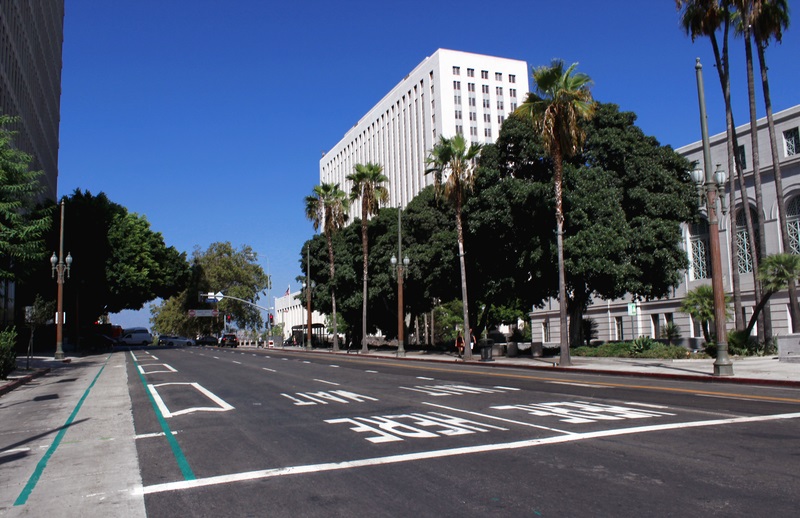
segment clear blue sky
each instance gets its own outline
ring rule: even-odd
[[[319,181],[320,153],[334,146],[347,130],[425,57],[444,48],[524,60],[531,66],[545,65],[560,57],[594,78],[594,98],[636,113],[642,130],[676,148],[700,139],[694,64],[696,56],[703,60],[710,133],[724,132],[724,110],[709,40],[692,41],[681,32],[673,0],[537,2],[509,0],[503,2],[415,0],[383,2],[361,0],[276,2],[260,0],[155,0],[115,1],[67,0],[62,72],[59,195],[68,195],[77,188],[106,193],[111,200],[147,217],[153,229],[162,233],[166,243],[188,253],[218,240],[250,245],[260,253],[265,270],[268,256],[276,296],[298,285],[300,247],[314,232],[303,211],[303,199]],[[800,42],[796,29],[789,28],[782,43],[768,49],[774,110],[786,109],[798,103],[796,65]],[[738,125],[748,122],[743,42],[735,39],[732,44],[734,114]],[[147,307],[142,313],[127,312],[114,319],[123,326],[149,325]],[[765,115],[760,93],[758,115]]]

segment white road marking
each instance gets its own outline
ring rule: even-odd
[[[6,455],[17,453],[27,452],[30,451],[30,448],[24,447],[23,448],[19,448],[0,451],[0,457]]]
[[[198,411],[217,412],[232,410],[234,407],[223,400],[197,383],[163,383],[155,385],[148,383],[148,388],[153,396],[164,418],[168,418]],[[169,410],[158,393],[155,387],[168,386],[173,385],[187,385],[194,388],[218,405],[217,407],[194,407],[172,412]]]
[[[434,378],[427,377],[423,377],[419,376],[415,378],[417,379],[426,380],[434,380]]]
[[[800,418],[800,413],[790,413],[764,416],[755,416],[692,422],[673,423],[607,430],[511,442],[396,455],[350,461],[336,462],[268,469],[151,485],[152,486],[134,488],[130,494],[137,496],[238,482],[264,479],[288,475],[315,473],[440,458],[478,453],[512,450],[554,444],[560,444],[592,439],[687,428],[695,428],[755,422],[761,422]]]
[[[364,372],[369,373],[378,373],[378,371],[372,370],[367,370]]]
[[[276,372],[276,370],[267,368],[266,367],[262,367],[262,369],[270,372]]]
[[[501,386],[494,386],[494,388],[503,390],[514,391],[519,391],[522,389],[517,388]]]
[[[337,383],[319,379],[314,379],[314,381],[332,385],[338,386],[341,384]]]
[[[304,364],[309,364],[312,362],[308,361],[303,361]]]
[[[337,365],[331,364],[330,367],[335,368],[339,368],[339,365]]]
[[[153,433],[141,434],[134,436],[135,440],[147,438],[161,437],[165,436],[165,432],[159,432],[157,433]],[[176,435],[179,431],[172,431],[171,433],[172,435]]]
[[[669,407],[668,406],[651,404],[635,402],[625,402],[626,406],[627,405],[639,406],[647,408],[664,409],[668,409]]]
[[[233,362],[232,360],[233,363],[241,365],[243,363],[234,360]]]
[[[576,434],[574,432],[548,427],[520,421],[513,420],[466,410],[432,403],[424,402],[422,404],[439,408],[451,411],[459,412],[484,418],[496,420],[513,424],[516,424],[555,432],[570,435]]]
[[[141,365],[141,364],[136,366],[139,369],[140,373],[144,375],[148,374],[159,373],[168,373],[172,372],[173,373],[178,371],[167,364],[149,364]],[[162,365],[169,370],[157,370],[145,372],[144,367],[148,367],[152,365]]]
[[[218,359],[219,361],[220,358],[216,356],[213,356],[214,359]]]
[[[151,355],[152,359],[157,360],[159,359],[154,355]]]
[[[545,383],[553,384],[566,385],[581,387],[598,388],[609,388],[606,386],[586,383],[570,382],[549,381]]]

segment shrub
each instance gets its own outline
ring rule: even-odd
[[[661,333],[662,337],[666,339],[669,346],[674,342],[679,341],[682,335],[681,332],[680,327],[673,322],[668,322],[663,326],[661,328]]]
[[[0,379],[5,379],[9,373],[15,369],[16,365],[16,353],[15,349],[16,339],[16,330],[13,328],[8,328],[0,332]]]
[[[683,359],[691,356],[691,353],[685,348],[681,346],[663,344],[661,343],[655,343],[651,348],[636,356],[640,358],[676,359]]]
[[[649,337],[645,336],[640,336],[633,341],[631,345],[631,352],[637,356],[642,354],[651,349],[659,343]]]

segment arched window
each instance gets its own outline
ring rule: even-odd
[[[709,278],[710,274],[709,255],[709,234],[708,222],[704,219],[690,225],[690,276],[693,280]]]
[[[743,209],[739,209],[736,214],[736,227],[737,251],[737,258],[738,270],[740,274],[745,273],[751,273],[753,270],[753,262],[752,249],[750,245],[746,223],[745,213]],[[751,207],[750,212],[751,220],[754,226],[757,224],[757,214]],[[756,227],[756,243],[759,239],[759,234]]]
[[[789,241],[787,251],[794,254],[800,254],[800,196],[796,196],[787,204],[786,215],[789,238]]]

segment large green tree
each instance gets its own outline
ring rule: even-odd
[[[159,333],[178,334],[189,336],[218,333],[225,327],[224,315],[230,315],[233,323],[242,329],[259,330],[263,324],[261,310],[257,306],[270,281],[257,260],[257,254],[247,245],[236,248],[229,242],[214,242],[205,250],[197,248],[193,251],[192,262],[185,289],[170,297],[164,297],[160,304],[150,306],[153,329]],[[189,317],[189,309],[218,309],[219,317]],[[226,297],[219,302],[206,302],[204,297],[198,295],[218,291],[245,302]]]
[[[340,189],[338,184],[324,183],[314,187],[312,195],[306,197],[305,216],[312,221],[315,230],[322,228],[326,241],[328,253],[330,273],[331,278],[335,278],[335,263],[334,258],[333,235],[346,223],[349,204],[346,193]],[[335,287],[331,282],[330,289],[332,309],[331,315],[333,326],[333,351],[339,351],[338,337],[337,314]]]
[[[17,280],[35,261],[44,261],[46,257],[45,237],[52,223],[52,206],[45,210],[37,205],[44,190],[40,180],[44,172],[29,170],[32,157],[16,148],[14,144],[15,132],[8,128],[16,120],[4,115],[0,115],[0,280]]]
[[[469,315],[463,222],[462,214],[464,205],[473,188],[476,165],[476,161],[480,153],[482,145],[473,143],[468,145],[462,134],[458,134],[451,138],[441,136],[439,141],[429,153],[426,162],[429,167],[426,172],[434,175],[434,184],[436,188],[437,195],[442,195],[453,207],[455,211],[456,228],[461,278],[461,285],[464,326],[463,332],[465,337],[469,337],[471,330],[469,323]],[[465,348],[464,359],[471,359],[472,355],[470,348]]]
[[[555,60],[548,66],[542,66],[533,70],[534,90],[520,106],[515,113],[530,119],[541,137],[541,141],[547,154],[553,161],[553,170],[559,279],[561,365],[567,366],[571,365],[567,326],[567,301],[563,235],[564,231],[563,188],[563,161],[579,153],[585,136],[579,121],[591,118],[594,110],[594,103],[588,87],[591,81],[588,75],[575,72],[577,62],[565,70],[563,61]]]
[[[350,197],[352,204],[361,199],[361,224],[363,261],[362,296],[362,329],[361,344],[363,352],[368,352],[366,335],[367,323],[368,289],[368,240],[367,223],[369,217],[377,214],[381,205],[389,201],[389,193],[384,184],[389,180],[383,173],[382,165],[375,163],[367,163],[365,164],[355,164],[353,173],[347,175],[347,180],[352,182]]]

